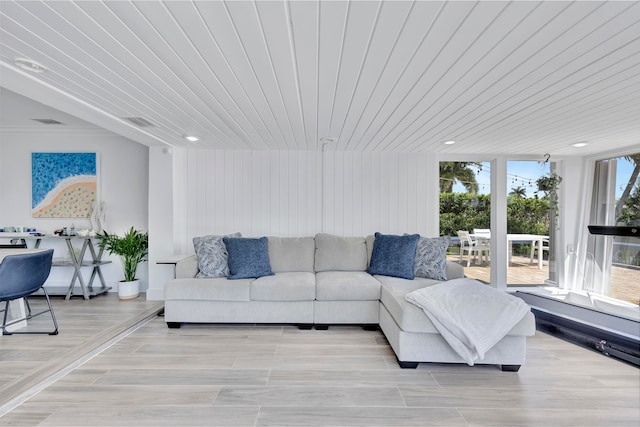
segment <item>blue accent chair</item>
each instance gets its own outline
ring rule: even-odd
[[[43,251],[28,253],[21,253],[6,255],[0,264],[0,303],[5,302],[4,310],[3,322],[0,327],[3,335],[22,334],[41,334],[58,335],[58,325],[46,290],[43,286],[50,273],[52,263],[53,249]],[[51,313],[54,327],[54,331],[28,331],[24,332],[16,331],[10,332],[5,328],[16,323],[29,320],[36,316],[47,313]],[[40,289],[42,289],[48,305],[48,309],[33,314],[27,298]],[[23,297],[27,312],[25,316],[8,321],[9,303]]]

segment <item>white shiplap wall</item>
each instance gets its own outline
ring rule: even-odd
[[[431,221],[438,216],[438,204],[431,210],[429,199],[433,194],[431,178],[428,174],[430,160],[427,155],[371,152],[325,152],[324,232],[342,235],[367,235],[377,231],[396,234],[417,232],[426,235],[433,235],[438,231],[433,229]]]
[[[188,150],[182,161],[185,177],[186,205],[184,213],[185,223],[182,243],[189,252],[193,251],[191,240],[193,236],[208,234],[224,234],[239,231],[245,236],[275,235],[280,236],[306,236],[321,232],[343,235],[366,235],[378,231],[389,233],[417,232],[426,235],[437,235],[437,187],[430,172],[438,163],[426,154],[296,151]],[[436,203],[430,202],[434,195]]]

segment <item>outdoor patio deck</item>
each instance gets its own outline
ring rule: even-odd
[[[519,256],[514,255],[507,271],[507,280],[508,286],[518,287],[529,286],[546,286],[544,282],[549,276],[548,268],[549,262],[545,259],[542,269],[538,269],[536,263],[531,264],[529,257]],[[640,300],[640,267],[614,265],[612,271],[612,288],[611,297],[633,303],[638,304]],[[463,258],[462,264],[467,277],[479,280],[486,283],[490,283],[490,264],[486,262],[479,265],[474,263],[473,258],[470,266],[466,268],[466,259]],[[460,263],[460,258],[458,254],[447,254],[448,261],[453,262]]]

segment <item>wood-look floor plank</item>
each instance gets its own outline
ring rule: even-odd
[[[441,387],[433,376],[428,372],[413,370],[404,370],[400,372],[396,372],[387,370],[313,370],[309,369],[303,370],[284,370],[272,369],[268,381],[268,385],[294,385],[317,386],[378,386],[383,385],[404,386]]]
[[[462,426],[468,424],[457,410],[448,408],[427,408],[361,407],[290,407],[262,406],[258,415],[257,426],[271,426],[275,427],[288,426],[355,426],[366,427],[413,426],[417,427],[440,426]]]
[[[481,409],[476,408],[472,409],[458,409],[469,425],[480,426],[502,426],[506,427],[527,426],[580,427],[633,427],[638,425],[638,409],[610,410],[592,409],[586,406],[580,410],[559,409],[546,409],[521,407]]]
[[[131,427],[129,426],[168,427],[177,427],[181,426],[190,427],[215,427],[254,426],[258,415],[259,407],[239,406],[223,407],[225,406],[193,405],[184,406],[178,405],[121,406],[116,408],[112,406],[86,405],[81,408],[76,406],[66,407],[54,407],[27,405],[17,409],[1,420],[7,425],[24,426],[59,426],[63,427],[114,426]]]
[[[164,385],[160,387],[152,385],[101,385],[97,384],[83,385],[66,384],[62,385],[54,384],[30,399],[29,404],[46,404],[73,406],[79,411],[86,405],[109,406],[115,409],[119,406],[197,405],[210,405],[214,402],[221,387],[212,385],[174,385],[170,386]]]
[[[368,386],[364,387],[340,386],[266,386],[259,387],[253,386],[223,386],[218,394],[214,404],[223,406],[232,405],[288,406],[332,406],[336,407],[343,406],[365,406],[406,407],[405,403],[397,387],[389,386]]]

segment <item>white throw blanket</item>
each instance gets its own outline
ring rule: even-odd
[[[478,360],[482,360],[487,352],[509,332],[531,309],[523,300],[473,280],[462,278],[419,289],[409,293],[404,297],[407,301],[421,308],[432,322],[439,332],[456,352],[471,366]]]

